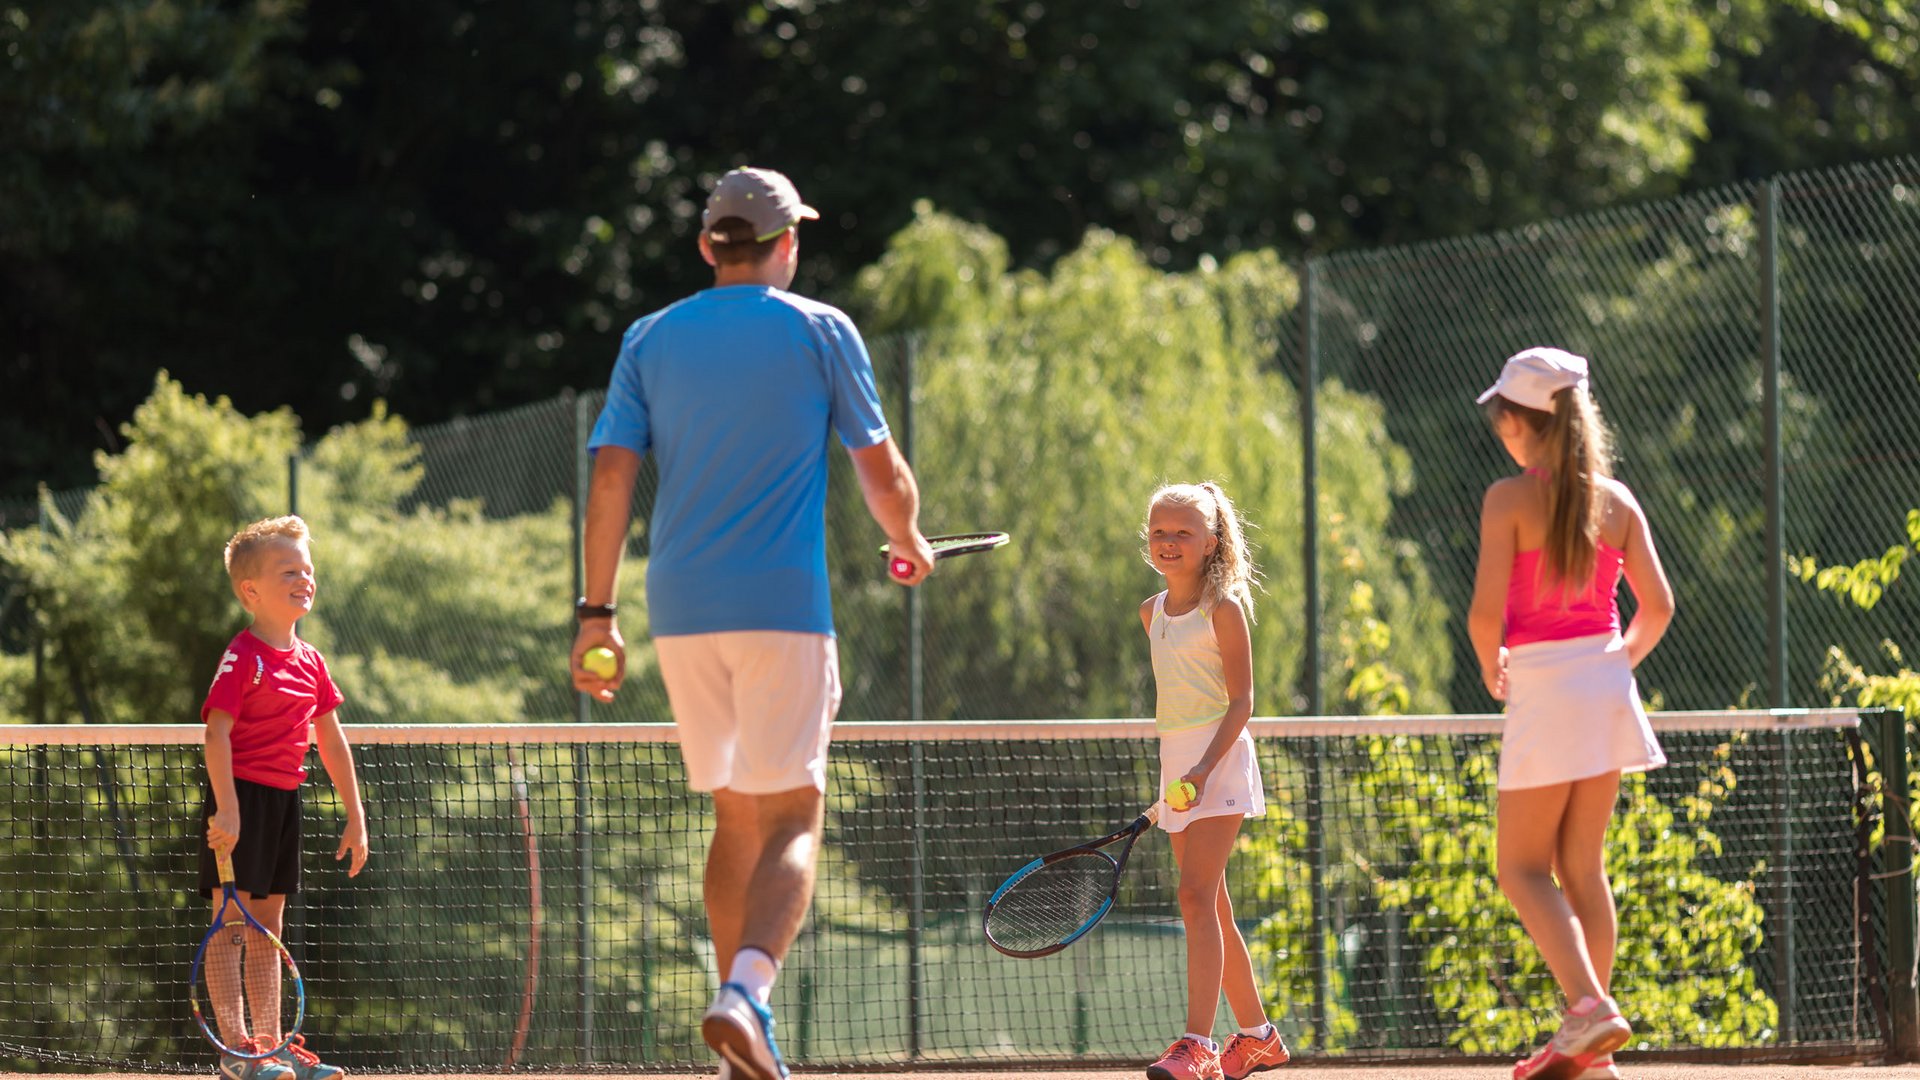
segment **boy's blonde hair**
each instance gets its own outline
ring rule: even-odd
[[[1148,504],[1149,518],[1154,507],[1164,503],[1189,506],[1199,511],[1218,542],[1204,568],[1201,604],[1208,609],[1226,597],[1237,600],[1250,622],[1254,617],[1252,588],[1260,574],[1251,561],[1245,537],[1245,524],[1222,489],[1213,482],[1164,485],[1153,493]],[[1153,565],[1151,552],[1143,549],[1149,565]],[[1144,526],[1141,537],[1147,539]]]
[[[270,543],[282,540],[297,542],[309,541],[310,534],[307,524],[297,514],[258,520],[244,527],[229,540],[224,551],[224,561],[230,580],[237,593],[240,582],[254,577],[258,574],[262,558]]]

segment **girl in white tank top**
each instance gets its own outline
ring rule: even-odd
[[[1165,486],[1152,495],[1144,535],[1146,560],[1166,579],[1167,589],[1141,604],[1140,615],[1149,639],[1156,686],[1156,729],[1160,737],[1162,788],[1184,780],[1194,786],[1196,797],[1184,809],[1168,806],[1159,823],[1170,835],[1181,878],[1180,905],[1188,942],[1186,1032],[1146,1071],[1150,1080],[1236,1080],[1286,1062],[1289,1052],[1265,1014],[1246,944],[1234,921],[1224,872],[1243,819],[1264,815],[1264,798],[1248,725],[1253,692],[1250,636],[1252,569],[1240,522],[1230,501],[1215,484]],[[1222,991],[1240,1027],[1223,1052],[1211,1038]]]

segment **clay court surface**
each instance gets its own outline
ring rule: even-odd
[[[1881,1080],[1920,1080],[1920,1065],[1733,1065],[1663,1061],[1635,1065],[1621,1061],[1621,1080]],[[1512,1071],[1500,1065],[1405,1065],[1294,1065],[1256,1074],[1257,1080],[1379,1080],[1409,1078],[1440,1080],[1506,1080]],[[1046,1080],[1139,1080],[1145,1070],[1113,1068],[1101,1070],[1040,1070],[1036,1068],[981,1068],[974,1070],[883,1072],[834,1072],[796,1069],[795,1080],[810,1076],[848,1080],[1009,1080],[1014,1076],[1040,1076]],[[708,1072],[591,1072],[577,1076],[547,1072],[516,1072],[515,1076],[545,1080],[688,1080],[694,1076],[713,1076]],[[456,1074],[452,1076],[423,1076],[414,1072],[395,1072],[393,1080],[486,1080],[485,1074]],[[155,1080],[157,1072],[95,1072],[99,1080]],[[0,1080],[27,1080],[27,1076],[49,1076],[43,1074],[0,1074]],[[373,1072],[352,1072],[347,1080],[373,1080]],[[84,1076],[78,1072],[67,1072],[66,1076]]]

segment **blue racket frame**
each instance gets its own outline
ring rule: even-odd
[[[277,935],[264,926],[240,903],[234,883],[234,873],[230,851],[216,853],[216,861],[222,892],[222,903],[195,953],[188,983],[188,990],[193,1019],[209,1042],[223,1054],[251,1061],[263,1060],[284,1050],[301,1030],[304,1020],[306,1000],[303,979],[291,955]],[[261,1052],[244,1051],[227,1045],[220,1037],[216,1025],[209,1022],[202,1009],[199,989],[201,971],[208,947],[217,935],[241,924],[251,927],[270,942],[284,968],[283,978],[291,980],[295,1005],[292,1022],[284,1024],[281,1043]],[[229,920],[229,909],[239,911],[242,920]]]

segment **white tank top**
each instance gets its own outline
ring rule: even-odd
[[[1223,662],[1207,609],[1201,607],[1175,617],[1165,614],[1165,591],[1154,598],[1149,630],[1150,645],[1156,690],[1156,730],[1160,735],[1196,730],[1218,724],[1226,714],[1228,701]]]

